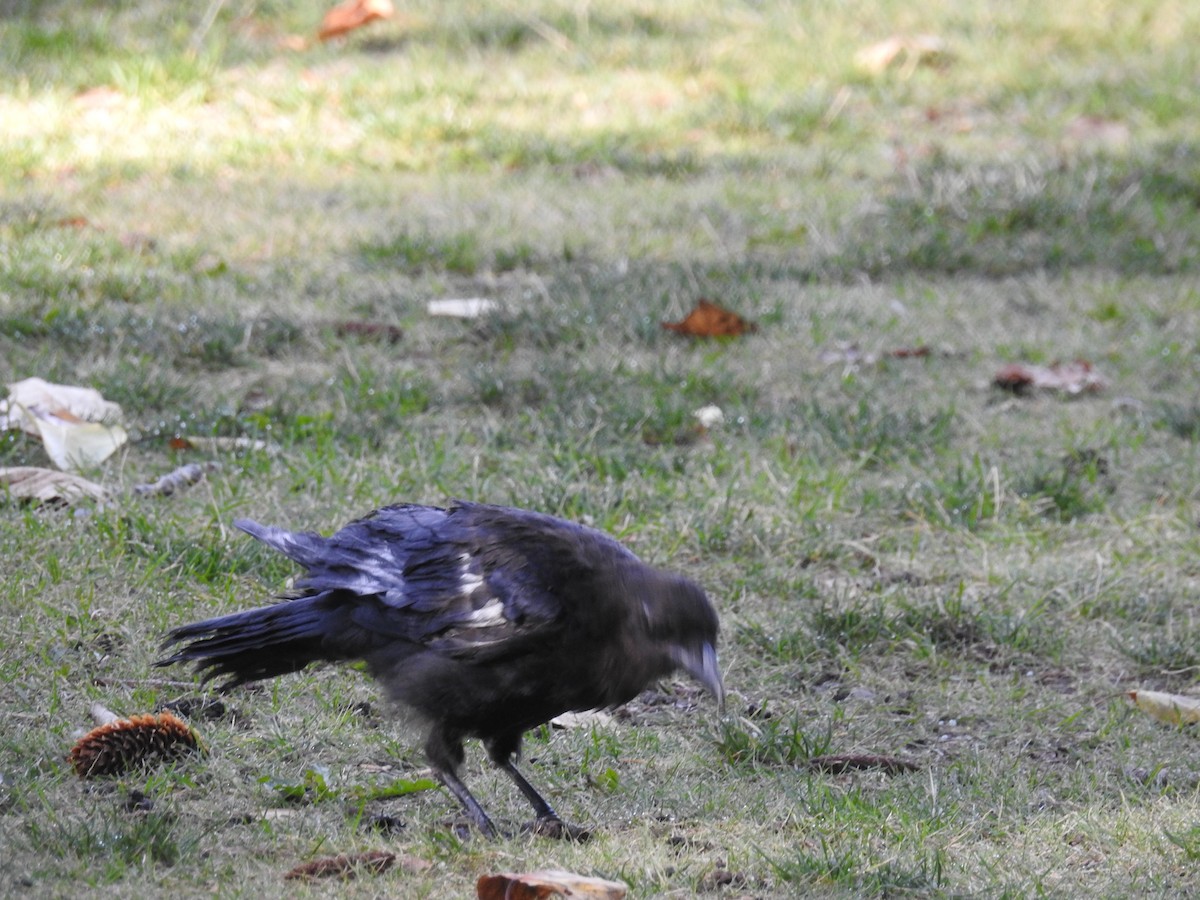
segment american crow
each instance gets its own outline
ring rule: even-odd
[[[227,676],[223,688],[292,672],[320,660],[362,660],[395,700],[417,711],[430,724],[425,750],[433,770],[484,835],[495,836],[493,823],[456,774],[464,759],[463,739],[481,738],[491,760],[511,778],[536,811],[534,829],[548,835],[575,834],[514,766],[524,732],[566,712],[611,707],[628,701],[653,682],[679,668],[690,673],[722,703],[724,690],[715,652],[719,618],[702,589],[689,579],[649,567],[607,534],[567,521],[520,509],[462,502],[444,508],[405,504],[382,508],[326,538],[238,520],[233,524],[306,568],[289,600],[184,626],[171,630],[163,647],[189,641],[157,666],[190,661],[209,678]]]

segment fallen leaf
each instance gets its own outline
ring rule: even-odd
[[[430,300],[427,305],[427,311],[429,315],[462,318],[478,318],[497,310],[499,306],[494,300],[483,298],[467,298],[463,299],[452,299]]]
[[[33,422],[42,441],[45,451],[55,465],[66,471],[95,467],[101,463],[128,441],[128,435],[121,426],[77,421],[68,413],[65,417],[36,407],[26,411],[33,414],[28,420]]]
[[[661,326],[665,329],[676,333],[694,337],[733,337],[757,331],[757,325],[744,319],[739,315],[708,300],[702,298],[688,315],[678,323],[662,322]]]
[[[389,343],[397,343],[403,338],[403,330],[397,326],[385,323],[357,321],[341,321],[334,323],[334,331],[340,338],[350,335],[367,338],[382,339]]]
[[[1040,366],[1023,363],[1011,363],[1004,366],[993,376],[993,385],[1020,394],[1036,389],[1055,391],[1073,395],[1098,392],[1107,388],[1109,382],[1084,359],[1068,363],[1056,363],[1050,366]]]
[[[526,873],[506,873],[480,876],[476,884],[476,892],[479,900],[541,900],[552,897],[579,898],[595,898],[599,900],[618,900],[625,897],[628,889],[624,883],[555,870],[545,870]]]
[[[100,393],[90,388],[53,384],[37,377],[8,384],[9,394],[0,404],[0,429],[19,429],[41,438],[47,453],[56,466],[65,470],[89,467],[99,464],[127,441],[128,435],[117,422],[121,417],[121,409],[118,404],[105,400]]]
[[[29,500],[39,503],[63,503],[70,504],[84,498],[103,500],[108,496],[107,490],[98,484],[70,473],[37,467],[0,468],[0,495],[19,500]]]
[[[1200,698],[1155,691],[1135,691],[1126,692],[1128,697],[1142,710],[1162,722],[1174,725],[1200,723]]]
[[[346,854],[318,859],[295,867],[282,876],[289,880],[303,879],[308,880],[325,877],[354,878],[361,870],[371,874],[380,874],[390,868],[396,859],[396,854],[385,851],[369,851],[364,853]]]
[[[594,710],[583,712],[567,712],[553,718],[549,723],[552,727],[564,730],[597,726],[607,726],[612,724],[613,720],[612,715],[602,710]]]
[[[26,414],[14,411],[14,407],[20,407],[24,410],[39,408],[51,411],[64,418],[74,417],[76,421],[111,423],[119,422],[123,416],[119,404],[105,400],[99,392],[90,388],[50,383],[40,378],[33,377],[7,385],[9,393],[5,400],[0,400],[0,430],[7,428],[21,428],[32,434],[37,434],[36,427],[25,423]]]
[[[893,67],[898,68],[902,77],[908,78],[919,66],[942,66],[950,61],[951,55],[945,41],[936,35],[921,34],[917,35],[895,35],[861,49],[854,56],[854,63],[869,74],[878,75]]]
[[[889,357],[898,359],[919,358],[925,358],[932,355],[932,349],[926,345],[920,345],[913,347],[905,347],[892,350],[887,353]]]
[[[319,40],[324,41],[337,37],[377,20],[391,18],[394,14],[394,6],[391,0],[347,0],[328,11],[324,17],[318,32]]]

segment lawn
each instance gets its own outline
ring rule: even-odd
[[[109,502],[38,507],[0,496],[0,894],[470,896],[480,874],[554,868],[626,882],[632,896],[1167,895],[1200,893],[1200,774],[1194,730],[1162,724],[1131,705],[1127,690],[1195,691],[1200,653],[1200,6],[1185,0],[776,3],[420,0],[341,40],[315,43],[320,3],[70,3],[14,0],[0,11],[0,385],[31,377],[94,388],[123,407],[131,442],[87,476],[111,490]],[[426,787],[420,735],[354,667],[322,668],[220,695],[181,669],[154,669],[163,633],[179,623],[268,602],[297,570],[230,526],[240,516],[324,534],[384,503],[461,498],[529,507],[602,527],[649,561],[703,583],[721,614],[726,716],[686,678],[666,680],[609,718],[529,734],[524,768],[559,811],[595,834],[580,844],[516,835],[491,843],[463,829],[452,796]],[[66,758],[97,702],[123,716],[174,708],[201,734],[204,754],[112,779],[78,779]],[[1094,391],[1003,390],[992,383],[1001,366],[1077,361],[1104,379]],[[398,854],[389,872],[304,885],[282,875],[310,859],[378,850]],[[506,829],[528,817],[519,793],[469,745],[465,780]],[[739,338],[691,339],[663,330],[706,297],[758,325]],[[216,462],[206,480],[167,497],[133,490],[187,462]],[[0,467],[50,465],[38,440],[0,431]],[[497,310],[476,320],[429,316],[430,300],[493,299]],[[896,35],[911,41],[890,66],[873,68],[858,53]],[[241,449],[180,447],[182,436],[250,439]],[[701,429],[694,411],[717,405],[724,422]]]

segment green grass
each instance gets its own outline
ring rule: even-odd
[[[132,444],[93,475],[117,493],[109,505],[72,511],[0,504],[0,847],[0,894],[277,895],[284,871],[316,857],[387,848],[430,865],[296,892],[466,897],[482,873],[554,867],[625,880],[633,896],[1172,895],[1199,889],[1195,738],[1130,708],[1124,690],[1196,688],[1200,335],[1200,131],[1194,114],[1200,11],[1182,0],[1164,2],[732,4],[695,0],[508,4],[419,2],[345,40],[288,51],[281,40],[313,31],[323,6],[274,2],[180,9],[163,3],[10,3],[0,44],[0,383],[32,376],[95,387],[125,408]],[[684,680],[668,679],[605,724],[529,734],[525,767],[559,810],[597,835],[581,846],[517,837],[490,844],[456,830],[453,798],[426,783],[419,729],[393,713],[361,671],[321,669],[216,699],[180,671],[152,669],[162,634],[176,624],[269,601],[296,571],[230,527],[237,515],[326,532],[384,502],[454,497],[518,504],[596,524],[648,559],[703,582],[720,610],[729,707],[724,720]],[[205,756],[107,783],[80,783],[64,759],[95,701],[127,715],[177,704],[204,736]],[[1097,395],[1013,397],[988,385],[1002,363],[1090,360],[1112,383]],[[261,439],[275,449],[223,454],[208,480],[170,498],[134,495],[132,486],[209,455],[170,447],[180,434]],[[950,51],[944,63],[871,75],[854,64],[855,51],[892,34],[936,33]],[[706,296],[760,324],[740,340],[693,343],[662,330]],[[469,747],[466,780],[505,826],[528,817],[519,795]],[[918,770],[826,772],[807,761],[826,754],[908,759]],[[499,312],[471,322],[428,317],[429,299],[492,297]],[[46,463],[36,440],[0,433],[0,467]],[[693,411],[715,403],[726,422],[700,434]]]

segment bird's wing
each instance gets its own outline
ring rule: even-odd
[[[307,573],[295,583],[301,593],[336,595],[352,606],[351,617],[357,626],[377,636],[392,635],[456,654],[502,653],[506,644],[558,626],[564,615],[564,598],[596,562],[593,546],[598,539],[608,552],[627,553],[620,545],[597,532],[550,517],[499,507],[462,503],[448,509],[412,505],[388,506],[346,526],[330,537],[286,531],[239,519],[237,526],[305,566]]]

